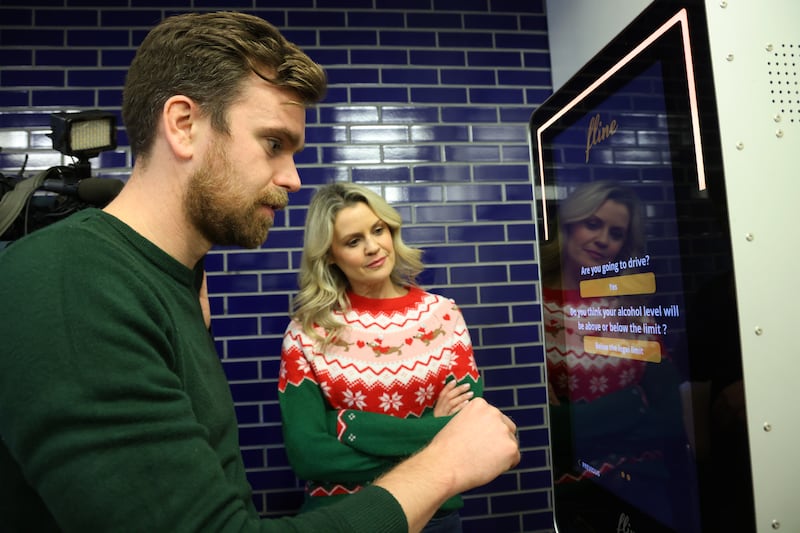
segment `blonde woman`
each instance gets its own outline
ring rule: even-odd
[[[414,280],[423,269],[419,251],[406,245],[401,238],[401,216],[382,197],[365,187],[347,182],[323,186],[314,196],[308,210],[299,285],[293,316],[284,336],[279,391],[287,453],[296,474],[307,482],[305,510],[321,507],[359,491],[384,471],[424,446],[471,398],[482,395],[482,382],[475,363],[470,336],[460,310],[452,300],[422,290]],[[447,500],[424,531],[462,531],[458,509],[463,505],[460,495]]]

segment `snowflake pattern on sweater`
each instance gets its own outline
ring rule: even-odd
[[[469,332],[455,301],[412,287],[404,297],[385,299],[372,299],[349,294],[351,308],[346,312],[335,312],[336,319],[347,325],[339,338],[333,340],[323,354],[295,320],[291,322],[284,337],[279,384],[279,392],[284,392],[287,386],[300,386],[305,383],[318,385],[332,409],[351,409],[387,414],[403,418],[411,416],[421,417],[427,409],[432,409],[440,391],[448,378],[459,380],[469,377],[476,382],[479,375],[474,359]]]

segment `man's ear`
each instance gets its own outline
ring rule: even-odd
[[[164,126],[164,133],[168,143],[176,157],[180,159],[190,159],[194,153],[194,145],[199,109],[195,102],[189,97],[182,95],[174,95],[165,102],[162,113],[162,118]]]

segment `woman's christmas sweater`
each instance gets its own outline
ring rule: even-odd
[[[303,331],[300,323],[292,321],[287,328],[283,341],[279,385],[279,396],[286,450],[295,473],[307,483],[307,499],[304,509],[318,507],[358,491],[401,460],[424,447],[452,417],[433,417],[434,407],[440,391],[449,379],[469,383],[476,397],[482,395],[482,383],[474,358],[470,336],[461,312],[452,300],[411,287],[405,297],[374,299],[348,294],[351,308],[345,312],[334,311],[335,318],[347,326],[324,349]],[[461,496],[447,500],[442,510],[456,509],[462,506]]]

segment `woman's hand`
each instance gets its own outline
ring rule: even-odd
[[[457,386],[456,380],[450,380],[444,387],[440,393],[434,408],[434,417],[440,417],[454,415],[462,409],[472,398],[474,395],[468,382]]]

